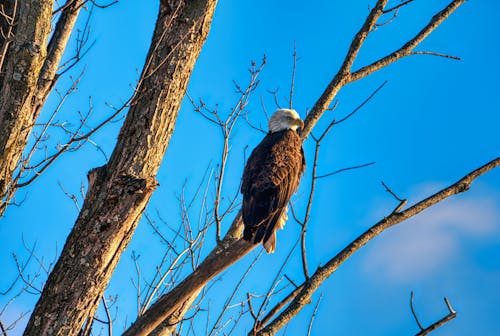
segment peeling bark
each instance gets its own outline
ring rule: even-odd
[[[151,195],[157,184],[155,178],[172,133],[183,96],[195,62],[206,39],[217,0],[199,0],[187,1],[177,0],[173,1],[162,1],[150,49],[137,91],[110,160],[105,166],[92,170],[89,174],[89,187],[81,212],[69,236],[59,259],[48,279],[41,296],[30,318],[24,335],[77,335],[85,321],[92,318],[121,254],[127,246]]]

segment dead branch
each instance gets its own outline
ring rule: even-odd
[[[414,51],[409,54],[411,55],[428,55],[446,58],[455,60],[460,61],[461,59],[461,58],[457,56],[440,53],[436,52],[426,51]]]
[[[107,322],[105,324],[107,325],[108,331],[108,336],[112,336],[112,323],[113,321],[110,315],[109,309],[105,298],[103,295],[102,300],[102,301],[105,312],[107,318]]]
[[[405,6],[414,1],[415,0],[405,0],[407,1],[403,1],[399,4],[394,6],[394,7],[387,9],[386,9],[382,12],[385,14],[390,13],[390,12],[399,10],[401,7]]]
[[[29,169],[40,167],[34,174],[32,177],[25,181],[15,184],[15,189],[22,188],[32,183],[50,166],[54,163],[56,159],[66,152],[78,149],[83,145],[85,141],[89,141],[92,135],[108,124],[113,120],[127,108],[130,106],[130,103],[135,96],[135,94],[120,107],[116,109],[111,115],[106,118],[96,126],[91,128],[88,132],[81,134],[80,132],[83,127],[88,126],[86,123],[91,114],[93,107],[91,103],[90,104],[89,113],[85,116],[83,118],[82,122],[75,131],[71,132],[70,137],[65,144],[60,144],[57,151],[34,165],[25,167],[22,171]],[[22,176],[18,173],[15,179],[16,183]],[[76,148],[71,146],[75,144]]]
[[[310,111],[305,120],[305,126],[301,133],[302,138],[306,138],[322,115],[327,109],[340,89],[345,85],[349,83],[350,75],[350,70],[354,61],[356,58],[362,45],[373,28],[378,19],[383,13],[382,11],[389,0],[379,0],[369,14],[360,30],[355,36],[352,42],[341,66],[339,70]]]
[[[85,57],[95,44],[95,40],[90,42],[91,25],[90,24],[93,13],[94,6],[91,6],[82,29],[77,30],[75,41],[75,47],[72,56],[64,62],[61,63],[60,55],[58,63],[54,64],[54,68],[53,71],[59,71],[59,73],[55,74],[52,81],[51,86],[53,86],[58,79],[77,65]],[[57,24],[61,25],[61,29],[65,28],[63,25],[71,24],[70,20],[74,20],[81,6],[76,3],[78,2],[82,5],[89,0],[73,0],[73,4],[64,10]]]
[[[367,167],[375,164],[377,162],[370,162],[364,164],[358,165],[342,168],[326,174],[316,176],[316,179],[326,178],[327,177],[338,174],[342,172],[351,170],[356,169]]]
[[[221,243],[220,242],[209,254],[203,262],[201,262],[197,269],[189,275],[181,282],[169,292],[161,297],[140,317],[124,332],[123,336],[146,334],[154,329],[164,320],[183,306],[190,300],[194,299],[205,285],[218,274],[255,248],[257,246],[241,239],[242,220],[239,212]]]
[[[345,121],[350,118],[359,111],[360,111],[362,107],[366,105],[388,82],[389,81],[385,81],[375,89],[366,99],[348,114],[342,118],[334,121],[334,124],[339,124]]]
[[[349,82],[353,82],[381,69],[386,66],[404,57],[409,56],[420,43],[436,28],[456,10],[461,5],[466,1],[464,0],[454,0],[449,3],[449,5],[433,16],[428,24],[410,40],[399,49],[371,64],[361,68],[351,74]]]
[[[292,247],[287,255],[283,261],[266,293],[262,302],[256,315],[257,319],[254,323],[251,334],[254,333],[261,328],[262,323],[261,323],[260,319],[264,314],[270,301],[271,297],[277,293],[276,289],[283,277],[281,275],[285,269],[285,268],[292,256],[300,240],[300,237]]]
[[[118,3],[118,0],[112,1],[106,4],[99,4],[94,0],[90,0],[94,6],[98,7],[99,8],[104,9],[112,6]]]

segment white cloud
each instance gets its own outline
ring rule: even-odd
[[[448,200],[436,205],[404,223],[391,229],[376,240],[370,249],[368,254],[363,262],[363,267],[365,271],[394,282],[402,282],[413,281],[427,277],[445,265],[451,262],[460,255],[463,244],[468,241],[500,236],[500,213],[499,202],[491,195],[483,195],[479,198],[472,198],[462,195],[457,198]]]

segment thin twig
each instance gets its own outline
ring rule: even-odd
[[[297,62],[297,58],[296,41],[294,41],[293,54],[293,61],[291,79],[290,89],[289,98],[289,108],[292,109],[293,107],[293,98],[295,82],[295,77]]]
[[[0,330],[2,331],[2,335],[4,336],[8,336],[7,332],[1,320],[0,321]]]
[[[113,6],[113,5],[118,3],[118,0],[113,1],[107,4],[102,5],[98,4],[97,3],[95,0],[90,0],[94,6],[95,6],[102,9],[109,8],[107,7]]]
[[[416,314],[413,303],[414,301],[414,293],[415,292],[411,291],[410,300],[410,306],[412,314],[420,330],[424,330],[424,329],[419,320]]]
[[[436,52],[426,51],[414,51],[409,54],[411,55],[428,55],[446,58],[455,60],[460,61],[461,59],[461,58],[457,56],[440,53]]]
[[[112,319],[110,315],[109,309],[107,305],[105,297],[103,295],[102,300],[103,306],[108,320],[107,324],[108,330],[108,336],[112,336]]]
[[[407,204],[407,199],[402,199],[395,194],[382,180],[382,185],[384,186],[386,191],[392,195],[399,203],[397,207],[392,211],[392,214],[397,213],[399,213],[402,208]]]
[[[383,13],[386,14],[399,9],[404,6],[405,6],[414,1],[415,0],[406,0],[395,6],[391,8],[383,10]]]
[[[342,168],[326,174],[316,176],[316,179],[326,178],[327,177],[338,174],[339,173],[350,170],[362,168],[375,164],[377,162],[372,162],[368,163],[355,166],[348,167]]]
[[[318,299],[314,308],[313,313],[309,322],[307,334],[307,336],[310,336],[311,334],[313,324],[315,317],[316,316],[319,305],[323,297],[323,295],[320,295],[319,299]]]
[[[261,305],[260,306],[257,315],[259,320],[262,315],[263,315],[268,303],[276,288],[280,280],[280,276],[291,257],[297,246],[299,241],[299,238],[292,247],[284,260],[270,286]],[[253,330],[258,330],[263,324],[258,320],[254,323]]]
[[[339,120],[335,121],[334,125],[335,124],[339,124],[345,121],[351,117],[355,114],[367,103],[388,83],[388,81],[386,80],[375,89],[368,97],[351,112],[344,117]]]
[[[241,286],[246,278],[257,262],[262,255],[262,249],[257,256],[254,259],[240,279],[234,289],[232,293],[226,301],[220,313],[212,327],[209,333],[206,333],[206,335],[212,335],[219,324],[232,301]]]

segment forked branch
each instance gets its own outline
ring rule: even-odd
[[[353,72],[351,70],[353,64],[364,42],[381,16],[392,11],[392,9],[385,10],[388,0],[379,0],[368,16],[363,25],[354,38],[339,70],[328,85],[307,116],[305,122],[305,126],[301,134],[302,139],[307,138],[311,131],[333,100],[341,88],[346,85],[365,77],[389,65],[406,56],[417,54],[422,54],[422,52],[415,52],[414,49],[435,29],[457,9],[466,0],[454,0],[450,2],[448,6],[433,16],[427,25],[411,39],[400,48],[384,57]]]
[[[445,296],[444,300],[449,312],[447,315],[435,322],[426,328],[423,327],[419,320],[415,311],[413,303],[414,298],[414,294],[415,293],[411,292],[410,301],[410,306],[412,314],[420,330],[415,336],[422,336],[426,335],[440,327],[455,318],[457,314],[455,310],[453,309],[449,300]]]

